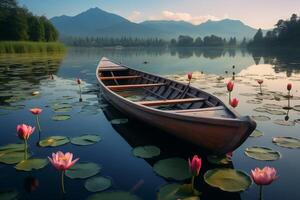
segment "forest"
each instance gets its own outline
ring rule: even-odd
[[[280,19],[275,25],[275,27],[273,30],[269,30],[264,37],[262,30],[260,29],[258,30],[253,39],[249,42],[248,47],[251,48],[257,48],[288,47],[300,47],[300,19],[296,14],[292,14],[292,16],[287,20]]]

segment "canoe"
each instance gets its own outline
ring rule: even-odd
[[[129,116],[181,138],[200,146],[202,148],[216,154],[224,154],[233,151],[241,145],[256,128],[256,123],[250,116],[241,116],[231,108],[229,107],[216,97],[204,91],[182,83],[159,76],[133,69],[125,65],[109,59],[103,56],[98,65],[96,71],[96,75],[101,90],[105,99],[120,111]]]

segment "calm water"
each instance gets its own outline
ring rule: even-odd
[[[58,135],[73,137],[85,134],[99,134],[102,139],[99,143],[88,146],[76,146],[72,144],[51,148],[42,148],[37,146],[38,136],[37,131],[30,137],[30,150],[33,158],[45,158],[53,152],[60,150],[73,152],[75,157],[80,157],[80,162],[93,162],[102,166],[99,175],[110,178],[113,186],[107,191],[130,191],[142,199],[154,200],[160,187],[168,183],[177,182],[165,179],[154,172],[152,166],[158,161],[165,158],[176,157],[188,158],[195,154],[206,155],[196,147],[167,135],[157,130],[130,119],[128,123],[113,126],[110,121],[114,119],[127,118],[107,103],[98,91],[96,84],[95,71],[97,64],[102,56],[116,60],[135,68],[149,72],[167,76],[174,79],[185,82],[185,72],[196,71],[192,84],[216,95],[227,102],[225,83],[232,78],[232,73],[236,73],[233,96],[240,98],[240,104],[237,111],[244,115],[264,116],[265,121],[258,120],[258,129],[265,133],[262,137],[250,138],[239,148],[233,153],[233,163],[226,166],[249,173],[251,169],[267,165],[276,167],[280,178],[264,190],[265,199],[300,199],[299,149],[291,149],[280,147],[272,143],[272,138],[278,136],[288,136],[299,138],[299,126],[300,112],[293,110],[289,110],[289,126],[279,125],[273,122],[277,120],[285,121],[287,111],[276,107],[277,114],[255,111],[254,109],[269,104],[274,104],[284,107],[287,103],[285,96],[287,82],[294,83],[292,105],[300,105],[300,54],[285,52],[270,54],[259,52],[250,53],[245,51],[235,50],[208,49],[204,50],[186,49],[173,50],[159,49],[125,49],[121,50],[101,49],[89,49],[79,48],[70,50],[64,55],[20,55],[14,56],[0,55],[0,124],[1,136],[0,145],[20,142],[16,134],[16,125],[23,123],[35,125],[35,119],[27,109],[34,107],[39,107],[43,109],[40,119],[42,130],[41,139],[49,136]],[[84,188],[85,179],[65,179],[67,194],[62,197],[60,189],[60,178],[58,173],[49,163],[45,168],[28,172],[15,171],[14,165],[0,164],[0,188],[1,192],[10,191],[18,191],[18,199],[84,199],[93,194]],[[201,199],[241,199],[245,200],[258,199],[258,187],[254,184],[243,193],[228,193],[211,187],[204,183],[202,176],[207,170],[222,166],[208,164],[207,160],[203,158],[204,165],[199,176],[196,181],[197,189],[202,192]],[[250,146],[260,146],[267,147],[280,152],[281,158],[275,161],[260,161],[247,157],[243,151]],[[157,145],[161,150],[161,156],[149,159],[143,159],[135,157],[132,152],[133,148],[142,145]],[[76,77],[83,79],[83,102],[79,102],[78,86],[75,81]],[[255,79],[264,78],[263,90],[266,94],[261,97],[256,95],[259,89]],[[72,108],[66,112],[54,112],[55,105],[62,103]],[[64,121],[55,121],[50,118],[59,114],[71,115],[71,119]],[[27,189],[31,179],[38,180],[38,186],[31,192]],[[49,74],[55,74],[55,80],[49,80]],[[32,96],[33,91],[39,91],[40,95]],[[148,60],[148,64],[142,63]]]

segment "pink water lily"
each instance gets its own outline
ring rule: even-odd
[[[29,110],[33,115],[37,115],[41,113],[42,111],[42,109],[38,108],[33,108]]]
[[[236,98],[234,98],[230,101],[230,105],[234,108],[238,106],[239,100]]]
[[[272,182],[278,178],[276,174],[277,174],[277,172],[275,168],[269,167],[267,166],[262,169],[258,168],[256,168],[253,170],[251,170],[251,176],[254,182],[258,185],[268,185],[272,183]]]
[[[33,132],[34,132],[35,128],[25,124],[22,124],[17,126],[17,131],[19,138],[23,139],[24,140],[28,140],[28,139]]]
[[[187,74],[189,80],[193,79],[192,78],[192,74],[194,73],[190,72]]]
[[[198,176],[202,165],[202,161],[201,157],[199,157],[196,155],[194,155],[192,159],[193,160],[188,159],[189,168],[192,175],[191,185],[191,189],[194,190],[194,187],[195,177]]]
[[[289,83],[287,85],[287,89],[289,92],[292,88],[292,85],[293,84]]]
[[[56,153],[52,153],[52,158],[48,157],[49,160],[56,169],[60,171],[64,171],[67,170],[75,164],[79,159],[79,158],[72,160],[73,158],[73,154],[69,152],[68,152],[64,154],[63,152],[59,151]]]
[[[234,87],[234,82],[230,81],[227,83],[227,88],[228,92],[232,92]]]

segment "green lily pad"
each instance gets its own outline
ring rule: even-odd
[[[281,157],[280,153],[269,148],[263,147],[254,146],[252,147],[246,148],[245,153],[248,157],[258,160],[265,161],[273,161],[279,159]]]
[[[48,163],[49,162],[45,159],[38,159],[34,158],[34,159],[23,160],[14,167],[18,170],[25,171],[32,171],[33,169],[37,170],[45,167]]]
[[[226,157],[228,156],[224,155],[219,156],[215,155],[211,155],[207,156],[207,158],[208,162],[213,163],[211,164],[222,165],[226,165],[231,163],[231,160]]]
[[[7,144],[9,145],[1,146],[0,149],[0,157],[1,155],[2,154],[9,153],[11,152],[24,151],[25,146],[23,145],[25,144]]]
[[[140,146],[133,149],[133,154],[138,157],[145,158],[150,158],[160,155],[160,149],[158,147],[154,146]]]
[[[264,107],[272,109],[282,109],[282,106],[281,105],[273,104],[264,104],[263,107]]]
[[[131,192],[115,191],[111,191],[107,192],[103,192],[94,194],[88,197],[87,200],[100,200],[98,199],[105,200],[136,200],[140,200],[140,198],[139,197],[135,195],[130,193]]]
[[[64,121],[72,118],[71,117],[70,115],[56,115],[52,117],[52,120],[57,121]]]
[[[21,152],[11,152],[0,155],[0,161],[1,163],[10,164],[15,164],[21,162],[23,159],[24,161],[24,151],[19,151]],[[30,157],[29,153],[28,156],[29,157]]]
[[[274,120],[274,123],[278,125],[287,126],[295,126],[295,121],[287,121],[280,119],[276,119],[278,120]]]
[[[268,109],[267,112],[268,113],[272,115],[286,115],[286,112],[282,110]]]
[[[257,100],[253,99],[254,100],[247,100],[246,103],[253,104],[260,104],[263,102],[261,100]]]
[[[77,179],[75,178],[83,179],[88,178],[97,174],[100,172],[101,168],[98,164],[94,163],[76,163],[76,164],[66,171],[66,176],[72,179]]]
[[[89,179],[85,182],[85,187],[88,191],[93,192],[99,192],[108,189],[110,186],[111,188],[112,183],[111,179],[105,178],[106,177],[96,176],[98,177],[93,177]]]
[[[213,187],[216,187],[224,191],[231,192],[239,192],[244,191],[251,186],[252,182],[252,180],[249,176],[249,175],[244,172],[237,170],[226,168],[218,168],[220,169],[215,169],[207,171],[204,175],[204,179],[206,183]]]
[[[11,190],[7,191],[0,191],[0,199],[3,200],[16,200],[18,195],[18,192],[14,190]]]
[[[84,135],[77,137],[71,138],[71,143],[75,145],[79,145],[82,146],[87,145],[91,145],[96,143],[100,141],[101,139],[101,137],[99,135],[87,134],[85,135]]]
[[[274,141],[272,142],[279,146],[293,149],[300,148],[300,139],[291,137],[274,137],[272,141]]]
[[[110,124],[116,125],[128,123],[128,119],[124,118],[120,119],[114,119],[110,121],[112,123]]]
[[[197,196],[196,196],[190,192],[182,192],[182,188],[186,185],[181,185],[176,183],[170,183],[172,184],[167,184],[161,187],[158,192],[157,196],[157,200],[176,200],[180,199],[185,200],[199,200],[201,199]],[[189,184],[185,184],[187,185]]]
[[[0,109],[7,110],[20,110],[25,108],[25,105],[2,105],[1,107],[0,105]]]
[[[255,110],[253,111],[260,112],[267,112],[268,110],[268,108],[262,107],[258,107],[252,110]]]
[[[256,129],[257,130],[254,130],[250,136],[251,137],[259,137],[264,135],[265,134],[261,131]]]
[[[267,116],[262,115],[258,115],[256,116],[252,116],[253,119],[257,121],[269,121],[271,118]]]
[[[55,147],[59,146],[64,145],[70,142],[70,141],[67,137],[63,136],[51,136],[47,138],[42,140],[39,142],[39,146],[44,147]]]
[[[156,173],[161,176],[168,179],[179,180],[177,181],[185,180],[189,178],[191,178],[191,174],[189,171],[189,169],[187,161],[181,158],[173,157],[175,158],[170,158],[162,160],[159,161],[154,164],[153,168]]]

